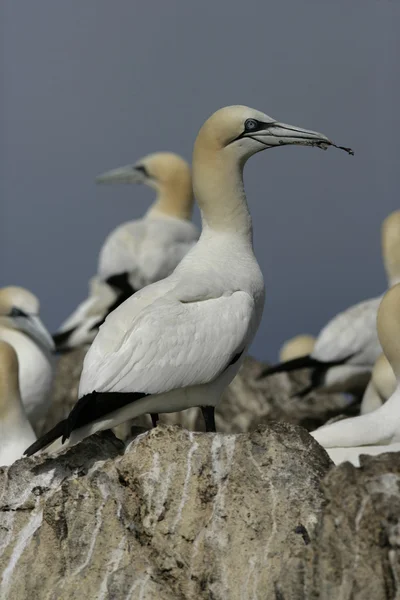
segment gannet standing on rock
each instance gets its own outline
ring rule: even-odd
[[[397,284],[386,293],[379,307],[377,319],[377,327],[380,343],[396,377],[396,389],[386,403],[376,410],[360,416],[347,419],[319,428],[312,433],[313,437],[326,449],[336,463],[351,460],[354,464],[358,464],[358,455],[363,454],[377,454],[389,451],[400,450],[400,284]]]
[[[395,391],[397,383],[393,370],[384,354],[381,354],[377,360],[372,371],[372,376],[364,394],[360,408],[360,414],[366,414],[380,407]]]
[[[312,372],[311,384],[298,395],[302,396],[318,388],[332,392],[351,392],[359,395],[364,392],[370,378],[372,369],[382,350],[380,346],[376,329],[376,315],[382,296],[355,305],[333,318],[321,331],[315,343],[313,350],[308,355],[283,362],[277,365],[264,369],[259,378],[263,378],[281,372],[288,372],[304,368],[310,368]],[[387,274],[389,287],[400,281],[400,211],[396,211],[385,219],[382,226],[382,250],[385,269]]]
[[[280,362],[285,362],[302,356],[309,355],[312,351],[315,345],[316,338],[312,336],[307,334],[302,334],[294,337],[286,341],[282,346],[280,350],[279,357]]]
[[[17,355],[13,347],[9,344],[0,340],[0,466],[9,465],[21,457],[28,444],[32,444],[36,439],[33,429],[27,417],[21,400],[18,376],[18,360]]]
[[[98,431],[112,427],[144,413],[173,412],[201,405],[207,431],[215,431],[214,410],[224,390],[237,373],[260,322],[264,303],[263,277],[253,252],[251,219],[247,205],[243,182],[243,167],[249,157],[259,151],[276,146],[292,144],[326,147],[333,144],[324,135],[277,122],[264,114],[244,106],[230,106],[222,109],[213,114],[202,127],[195,142],[193,157],[193,177],[194,191],[201,210],[203,227],[200,240],[168,278],[145,288],[130,298],[107,317],[85,358],[79,392],[80,398],[67,419],[59,424],[26,451],[29,456],[61,437],[71,445]]]
[[[104,306],[97,319],[93,319],[93,306],[89,305],[91,314],[87,317],[87,306],[80,306],[53,337],[59,350],[70,349],[92,341],[106,316],[135,292],[150,284],[165,278],[172,273],[175,268],[198,239],[199,235],[198,229],[191,221],[193,205],[193,194],[190,168],[187,162],[175,153],[159,152],[144,157],[135,164],[114,169],[99,176],[96,181],[103,184],[134,183],[143,183],[155,189],[157,193],[155,202],[143,218],[122,224],[109,234],[100,251],[97,274],[101,281],[109,285],[116,297]],[[95,295],[95,308],[99,310],[100,304]]]
[[[0,339],[9,343],[17,353],[19,366],[19,382],[23,404],[27,415],[34,427],[40,419],[44,417],[48,409],[50,401],[50,392],[53,376],[54,363],[52,354],[54,350],[54,342],[39,317],[39,301],[31,292],[19,287],[10,286],[0,289]]]

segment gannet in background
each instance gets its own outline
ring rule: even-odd
[[[261,320],[264,301],[263,277],[253,252],[251,219],[246,201],[243,182],[243,166],[250,156],[264,149],[282,145],[293,144],[326,147],[333,144],[324,135],[277,122],[267,115],[244,106],[230,106],[217,111],[204,124],[196,139],[193,156],[193,179],[194,191],[201,210],[203,228],[200,240],[168,278],[144,288],[126,301],[107,317],[85,358],[79,389],[80,398],[67,419],[60,423],[25,452],[30,455],[60,438],[72,445],[95,432],[112,427],[145,413],[173,412],[201,405],[207,431],[215,431],[214,410],[223,392],[238,371]]]
[[[316,338],[310,335],[306,334],[302,334],[294,337],[286,341],[282,346],[280,350],[279,357],[280,362],[285,362],[302,356],[309,355],[312,351],[315,344]]]
[[[386,293],[379,307],[377,319],[377,329],[380,343],[396,377],[396,389],[386,403],[376,410],[367,414],[343,420],[322,427],[312,432],[313,436],[329,453],[335,461],[351,460],[356,465],[360,454],[379,453],[377,446],[381,446],[381,452],[393,451],[392,445],[396,445],[398,451],[400,447],[400,309],[400,284],[397,284]]]
[[[63,350],[92,342],[105,317],[135,292],[150,284],[165,278],[172,273],[175,268],[198,239],[199,235],[198,229],[191,221],[193,205],[193,194],[190,167],[184,159],[174,153],[160,152],[145,156],[135,164],[113,169],[96,178],[97,183],[111,184],[120,183],[143,183],[155,189],[157,193],[156,200],[143,218],[122,224],[109,234],[100,251],[97,273],[100,280],[109,285],[116,296],[101,312],[100,319],[87,318],[87,305],[80,306],[80,324],[76,319],[78,310],[67,320],[68,326],[64,323],[54,337],[58,349]],[[97,309],[100,303],[95,300]]]
[[[374,363],[382,352],[376,329],[376,316],[382,295],[353,306],[335,317],[323,328],[318,337],[311,353],[303,357],[293,359],[265,369],[261,374],[260,379],[279,372],[288,372],[304,368],[312,369],[311,384],[298,395],[302,396],[318,388],[333,392],[351,392],[357,394],[363,393],[368,383]],[[382,224],[382,248],[383,260],[388,279],[389,288],[400,280],[400,211],[396,211],[387,217]]]
[[[9,465],[21,457],[28,444],[34,443],[36,439],[33,429],[27,417],[22,403],[18,378],[18,360],[17,355],[13,347],[9,344],[0,340],[0,466]]]
[[[396,388],[396,379],[391,366],[384,354],[381,354],[377,360],[374,366],[371,379],[367,387],[362,400],[360,408],[360,414],[366,414],[380,407],[394,392]]]
[[[53,339],[58,351],[69,349],[91,343],[96,335],[98,330],[98,323],[103,321],[109,309],[116,300],[118,295],[114,289],[106,283],[100,280],[99,276],[93,276],[89,282],[89,297],[79,305],[71,316],[65,321],[61,325],[57,333],[53,335]]]
[[[39,317],[39,301],[31,292],[19,287],[10,286],[0,289],[0,339],[9,343],[17,353],[19,366],[19,382],[23,404],[27,415],[33,425],[46,414],[50,401],[50,392],[53,375],[53,361],[52,354],[54,350],[53,340]]]

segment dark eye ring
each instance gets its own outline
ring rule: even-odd
[[[135,170],[142,173],[145,177],[149,177],[147,170],[143,165],[139,165],[134,167]]]
[[[14,318],[19,317],[24,317],[28,316],[21,310],[15,307],[13,307],[10,312],[10,316]]]
[[[260,127],[260,123],[255,119],[250,118],[245,121],[245,131],[248,132],[253,132],[259,129]]]

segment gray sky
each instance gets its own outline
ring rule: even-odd
[[[152,191],[144,187],[96,188],[93,177],[104,170],[138,160],[143,155],[156,150],[173,150],[190,159],[196,133],[207,116],[226,104],[246,104],[285,122],[316,130],[355,150],[354,158],[334,148],[326,152],[308,148],[288,147],[261,153],[250,160],[245,170],[245,185],[255,229],[255,250],[266,280],[266,302],[263,321],[252,349],[255,356],[273,358],[284,339],[301,332],[316,333],[338,310],[382,292],[386,284],[380,257],[380,222],[391,210],[399,208],[399,80],[398,73],[400,4],[392,0],[280,1],[232,0],[148,0],[139,3],[131,0],[5,0],[1,3],[2,53],[2,88],[0,96],[1,220],[0,285],[18,284],[27,287],[40,297],[44,321],[53,331],[86,294],[88,277],[95,272],[97,254],[105,235],[119,223],[142,215],[153,198]]]

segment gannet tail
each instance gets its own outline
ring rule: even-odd
[[[63,435],[66,429],[66,419],[60,422],[48,432],[42,436],[24,451],[24,456],[31,456],[40,450],[48,446]]]
[[[300,357],[274,365],[267,367],[258,375],[257,379],[262,379],[274,374],[284,372],[289,372],[306,368],[311,368],[321,370],[325,370],[331,365],[320,361],[314,358],[309,355],[304,356]]]

